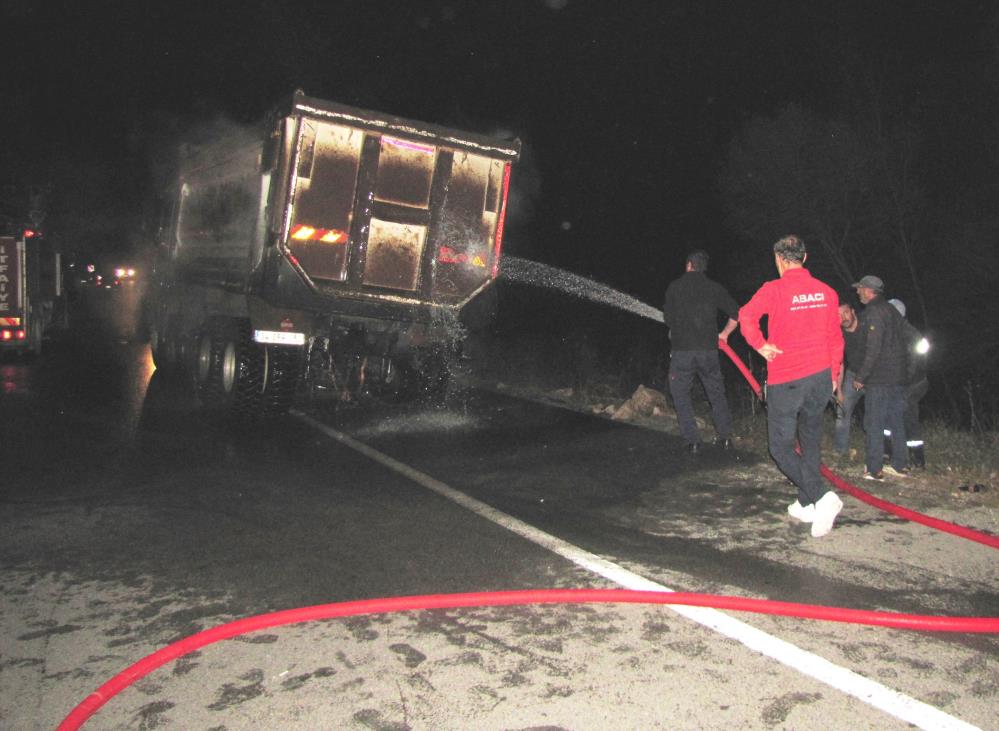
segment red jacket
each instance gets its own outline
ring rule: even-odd
[[[786,270],[781,278],[765,283],[739,312],[739,322],[743,338],[756,350],[768,342],[784,351],[768,363],[768,384],[785,383],[815,374],[827,368],[831,369],[833,381],[838,381],[844,346],[838,309],[838,296],[832,288],[811,276],[807,269],[794,267]],[[764,339],[759,323],[763,315],[768,315],[768,338]]]

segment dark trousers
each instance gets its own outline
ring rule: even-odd
[[[911,447],[923,445],[919,403],[928,392],[929,386],[927,379],[922,379],[913,384],[908,385],[906,391],[905,427],[907,443]]]
[[[837,416],[835,425],[833,445],[835,451],[841,454],[846,454],[849,447],[849,440],[854,412],[859,402],[864,396],[864,391],[855,389],[853,383],[856,374],[847,369],[844,376],[842,389],[843,401],[841,408],[837,410]]]
[[[817,502],[827,491],[820,472],[824,412],[832,391],[831,371],[827,369],[813,375],[785,383],[768,385],[766,399],[769,446],[771,455],[779,468],[798,488],[798,501],[803,506]],[[796,440],[800,447],[800,454],[795,450]]]
[[[887,429],[891,435],[891,465],[898,471],[908,466],[905,425],[906,387],[902,385],[869,385],[865,386],[865,394],[866,470],[872,474],[881,471],[884,457],[884,436]]]
[[[704,388],[711,407],[712,417],[717,435],[721,440],[731,437],[732,421],[725,393],[725,388],[717,350],[707,351],[695,351],[673,351],[670,356],[669,377],[669,387],[682,436],[688,444],[698,443],[700,439],[694,415],[691,393],[695,376],[699,378]]]

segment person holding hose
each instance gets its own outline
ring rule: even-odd
[[[798,499],[787,508],[791,516],[811,524],[811,536],[820,538],[830,532],[843,504],[835,492],[827,488],[821,476],[821,443],[825,408],[839,380],[844,348],[837,294],[831,287],[812,276],[804,266],[807,256],[805,244],[798,236],[789,235],[778,240],[773,248],[779,278],[765,283],[740,310],[738,319],[744,339],[767,361],[766,395],[769,448],[775,463],[798,488]],[[766,338],[762,333],[759,322],[764,315],[768,318]],[[795,450],[796,437],[800,447],[800,454]]]
[[[725,288],[706,275],[709,257],[706,251],[696,249],[687,256],[684,274],[667,286],[663,311],[664,321],[669,330],[670,346],[669,387],[685,447],[693,455],[701,450],[701,440],[694,414],[691,393],[695,376],[701,380],[709,401],[716,434],[715,444],[726,450],[731,448],[732,421],[719,362],[718,340],[726,340],[737,324],[738,305]],[[718,311],[727,315],[728,319],[722,330],[718,330]]]

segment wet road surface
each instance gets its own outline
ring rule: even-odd
[[[241,429],[203,417],[189,391],[156,375],[147,348],[133,338],[138,290],[90,293],[89,309],[34,362],[0,362],[0,458],[4,464],[0,529],[3,643],[0,652],[0,727],[49,729],[101,682],[152,650],[220,622],[270,611],[330,602],[402,595],[558,587],[610,587],[614,584],[460,507],[294,418]],[[95,728],[347,728],[573,728],[826,727],[903,728],[902,721],[668,612],[665,608],[572,606],[417,612],[282,628],[212,647],[176,663],[113,700],[87,726]],[[850,504],[830,538],[817,542],[782,513],[791,493],[759,455],[711,455],[685,460],[674,437],[476,389],[454,409],[434,410],[387,406],[343,410],[327,422],[338,431],[542,531],[670,588],[913,613],[997,616],[999,607],[994,551]],[[993,637],[923,634],[753,615],[739,619],[973,725],[992,729],[999,682],[999,646]],[[745,486],[732,489],[732,475],[746,474]]]

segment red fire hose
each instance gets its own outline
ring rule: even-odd
[[[937,530],[950,533],[994,548],[999,549],[999,537],[964,526],[928,516],[923,514],[878,498],[839,477],[823,464],[821,470],[823,476],[837,487],[863,502],[902,518],[928,526]],[[745,364],[734,352],[726,341],[719,339],[719,347],[732,361],[743,375],[758,398],[762,399],[762,389]]]
[[[296,623],[368,614],[447,608],[566,603],[634,603],[695,606],[916,630],[946,632],[999,633],[999,618],[979,617],[941,617],[839,608],[739,597],[688,593],[655,592],[620,589],[548,589],[399,597],[326,604],[259,615],[231,622],[197,633],[152,653],[113,677],[74,708],[58,726],[58,731],[77,730],[102,706],[121,691],[166,663],[213,643],[254,631]]]

